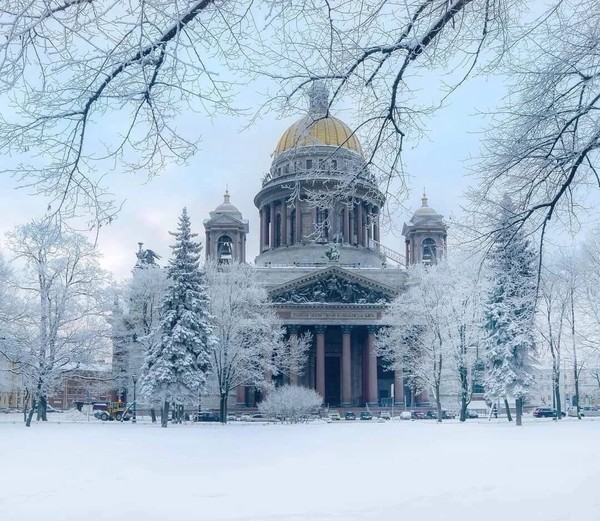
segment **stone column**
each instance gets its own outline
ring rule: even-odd
[[[342,406],[350,406],[352,403],[351,368],[351,326],[342,326]]]
[[[259,210],[259,254],[262,253],[263,247],[263,212],[262,208],[260,209]]]
[[[298,367],[290,367],[290,385],[298,386]],[[288,326],[288,330],[290,335],[290,341],[293,345],[298,339],[298,326]]]
[[[205,245],[206,259],[209,259],[210,257],[210,236],[208,231],[206,231],[205,237]]]
[[[263,377],[265,381],[267,386],[271,385],[272,379],[272,372],[271,370],[267,370],[263,372]],[[265,389],[262,394],[263,394],[263,398],[264,397],[268,396],[269,390],[266,386]]]
[[[370,246],[370,241],[373,237],[373,221],[371,207],[372,206],[368,205],[366,211],[366,218],[367,222],[366,233],[366,239],[365,244],[367,247]]]
[[[405,261],[406,267],[409,267],[411,265],[410,260],[410,255],[409,242],[407,239],[405,242]]]
[[[374,209],[373,221],[374,223],[373,234],[374,232],[374,240],[378,242],[380,242],[380,238],[379,219],[379,210],[376,206]]]
[[[356,209],[357,218],[358,230],[358,244],[362,246],[363,245],[363,235],[364,231],[363,226],[363,222],[362,203],[357,203],[359,204],[355,207]]]
[[[265,250],[267,246],[268,242],[268,215],[267,213],[270,206],[266,205],[262,209],[261,216],[262,214],[261,225],[261,236],[262,246],[261,250]]]
[[[295,239],[296,243],[300,243],[302,240],[302,215],[300,202],[299,198],[296,202],[296,215],[295,213],[296,221],[296,237]]]
[[[287,224],[288,219],[287,210],[287,203],[284,198],[281,202],[281,233],[282,235],[280,243],[282,246],[286,246],[290,243],[288,241]]]
[[[276,244],[276,223],[275,202],[272,202],[270,210],[270,240],[269,244],[270,248],[274,248]]]
[[[236,407],[245,407],[246,405],[246,387],[241,385],[237,387],[236,394]]]
[[[350,214],[349,207],[344,205],[343,212],[344,219],[343,226],[344,242],[349,244],[351,243],[350,228]]]
[[[396,406],[404,406],[404,378],[402,369],[396,369],[394,372],[394,395],[393,399]]]
[[[376,326],[368,326],[368,339],[367,343],[368,355],[368,373],[367,396],[367,402],[373,405],[377,405],[378,401],[378,392],[377,369],[377,359],[375,343],[375,334],[377,330]]]
[[[325,336],[326,326],[316,326],[315,331],[316,329],[316,390],[325,400]]]

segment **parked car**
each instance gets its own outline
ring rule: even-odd
[[[341,416],[339,412],[335,410],[334,411],[330,411],[328,417],[333,421],[337,421],[341,420]]]
[[[467,419],[475,419],[479,417],[479,415],[476,411],[468,409],[467,408],[466,415]]]
[[[427,414],[423,411],[411,411],[411,418],[416,419],[427,419]]]
[[[556,417],[557,413],[555,409],[548,407],[538,407],[533,410],[532,414],[536,418],[552,418]],[[566,415],[565,412],[561,412],[562,417]]]
[[[234,421],[237,419],[235,414],[228,414],[227,417],[227,422]]]
[[[205,412],[196,413],[194,416],[194,422],[220,422],[220,414],[215,411],[203,411]]]
[[[594,406],[585,406],[580,408],[580,415],[583,417],[596,417],[600,416],[600,407]],[[568,409],[568,415],[571,417],[577,417],[577,407],[573,407]]]
[[[260,422],[271,421],[265,415],[258,413],[257,414],[253,414],[250,421],[255,422]]]
[[[247,413],[240,414],[239,421],[251,421],[252,416],[251,415]]]
[[[401,420],[410,420],[412,419],[412,415],[411,411],[402,411],[399,416]]]
[[[344,417],[346,421],[347,420],[356,420],[356,416],[354,412],[350,411],[348,412],[346,412]]]
[[[379,417],[382,419],[386,420],[390,420],[391,418],[391,413],[388,411],[381,411]]]
[[[456,417],[456,413],[452,411],[443,410],[442,413],[442,418],[445,419],[455,419]]]
[[[373,417],[371,413],[367,411],[362,411],[360,414],[360,420],[372,420]]]

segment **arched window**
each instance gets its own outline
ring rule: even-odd
[[[327,241],[329,233],[328,224],[329,226],[328,217],[328,210],[324,208],[317,208],[316,217],[317,221],[316,224],[316,228],[318,239]]]
[[[422,247],[423,247],[422,254],[422,262],[428,264],[432,264],[436,262],[436,243],[434,239],[428,238],[423,240]]]
[[[218,240],[217,245],[217,262],[227,264],[233,260],[233,242],[230,236],[226,235],[222,235]]]

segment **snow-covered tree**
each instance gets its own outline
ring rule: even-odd
[[[514,208],[509,198],[504,196],[495,226],[497,230],[489,257],[489,274],[491,278],[491,285],[485,308],[485,324],[486,338],[484,343],[486,364],[485,386],[487,395],[494,399],[511,397],[515,399],[516,417],[516,425],[522,425],[523,404],[532,381],[532,363],[535,352],[535,320],[537,277],[537,255],[522,229],[513,225],[514,217]]]
[[[107,275],[99,268],[99,252],[82,235],[62,232],[60,225],[49,219],[44,219],[20,226],[9,235],[9,249],[25,266],[19,281],[19,289],[27,296],[30,308],[27,316],[21,319],[21,332],[28,337],[20,342],[17,364],[33,400],[31,411],[25,424],[30,425],[34,407],[38,408],[38,416],[45,420],[47,397],[60,383],[65,374],[77,368],[79,363],[92,361],[106,335],[104,315],[104,289],[108,281]]]
[[[178,231],[172,234],[175,238],[172,257],[169,261],[168,274],[168,287],[162,305],[162,319],[160,325],[160,341],[151,345],[145,359],[141,383],[141,393],[152,401],[159,401],[162,405],[162,427],[168,427],[169,403],[183,404],[187,401],[196,401],[205,387],[207,375],[210,365],[210,356],[214,341],[210,322],[209,305],[205,273],[200,267],[201,244],[194,239],[187,210],[184,208],[179,220]]]
[[[246,264],[227,264],[207,263],[207,273],[213,329],[216,338],[211,357],[212,373],[215,379],[220,399],[220,409],[222,422],[226,422],[229,393],[240,386],[252,386],[266,391],[272,384],[265,379],[266,375],[275,376],[279,373],[289,374],[294,368],[298,371],[305,366],[308,349],[308,339],[298,338],[284,339],[284,329],[280,320],[271,306],[264,286],[257,280],[254,268]]]
[[[564,284],[565,280],[551,266],[545,265],[542,271],[538,303],[538,332],[549,352],[552,360],[552,389],[557,415],[557,419],[561,419],[562,405],[560,383],[561,369],[565,350],[564,345],[569,337],[569,329],[568,317],[570,306],[570,300],[568,291]]]
[[[116,292],[110,321],[112,328],[113,352],[113,372],[115,380],[115,388],[121,390],[130,390],[132,382],[132,377],[135,373],[140,376],[145,355],[160,339],[159,328],[161,316],[161,304],[165,296],[167,285],[167,271],[156,264],[140,264],[133,269],[131,278]]]
[[[433,266],[418,265],[411,266],[407,272],[407,289],[392,304],[386,314],[385,320],[391,326],[382,330],[377,339],[378,350],[393,369],[403,371],[413,381],[409,382],[414,392],[421,390],[432,391],[438,410],[438,422],[442,417],[441,395],[445,392],[458,393],[462,419],[466,418],[466,410],[471,398],[473,386],[476,382],[479,351],[478,346],[481,335],[481,290],[472,256],[450,258],[446,257]]]
[[[457,87],[471,71],[484,48],[502,40],[506,20],[520,0],[355,0],[340,2],[266,0],[255,2],[228,0],[149,0],[142,2],[109,2],[101,0],[47,0],[41,1],[5,0],[0,7],[0,22],[4,30],[0,48],[0,100],[12,105],[0,120],[0,152],[24,160],[12,169],[28,188],[53,197],[53,208],[69,215],[86,206],[95,205],[94,218],[102,223],[110,221],[118,209],[103,187],[109,161],[118,161],[120,168],[109,168],[116,172],[145,169],[153,175],[175,161],[185,161],[195,152],[198,136],[187,132],[175,121],[187,107],[213,116],[234,112],[236,88],[257,78],[276,92],[266,103],[279,98],[294,102],[305,85],[324,78],[331,85],[335,100],[345,96],[357,98],[362,109],[357,126],[367,135],[372,162],[377,153],[381,170],[400,176],[399,160],[405,135],[422,131],[421,115],[431,111],[430,103],[421,107],[415,101],[421,75],[440,67],[446,91]],[[103,145],[102,153],[97,153],[97,142]],[[30,155],[38,160],[24,164]]]
[[[527,221],[530,228],[545,227],[551,222],[578,226],[577,216],[588,203],[589,191],[598,185],[598,172],[600,156],[600,64],[598,57],[600,11],[597,0],[562,0],[554,3],[550,11],[517,30],[519,45],[511,45],[511,52],[506,61],[505,76],[510,94],[494,119],[485,144],[483,163],[478,167],[479,188],[474,195],[479,213],[487,213],[509,186],[515,207],[511,220],[517,224]]]
[[[314,390],[305,387],[288,385],[284,385],[271,392],[258,406],[259,411],[268,418],[278,419],[282,422],[298,423],[307,419],[309,415],[314,414],[319,408],[323,401],[323,397]]]

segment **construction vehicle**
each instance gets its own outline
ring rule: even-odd
[[[132,408],[133,404],[127,404],[123,402],[108,402],[105,407],[100,408],[96,404],[95,408],[98,408],[94,414],[95,417],[103,421],[128,421],[132,416]]]

